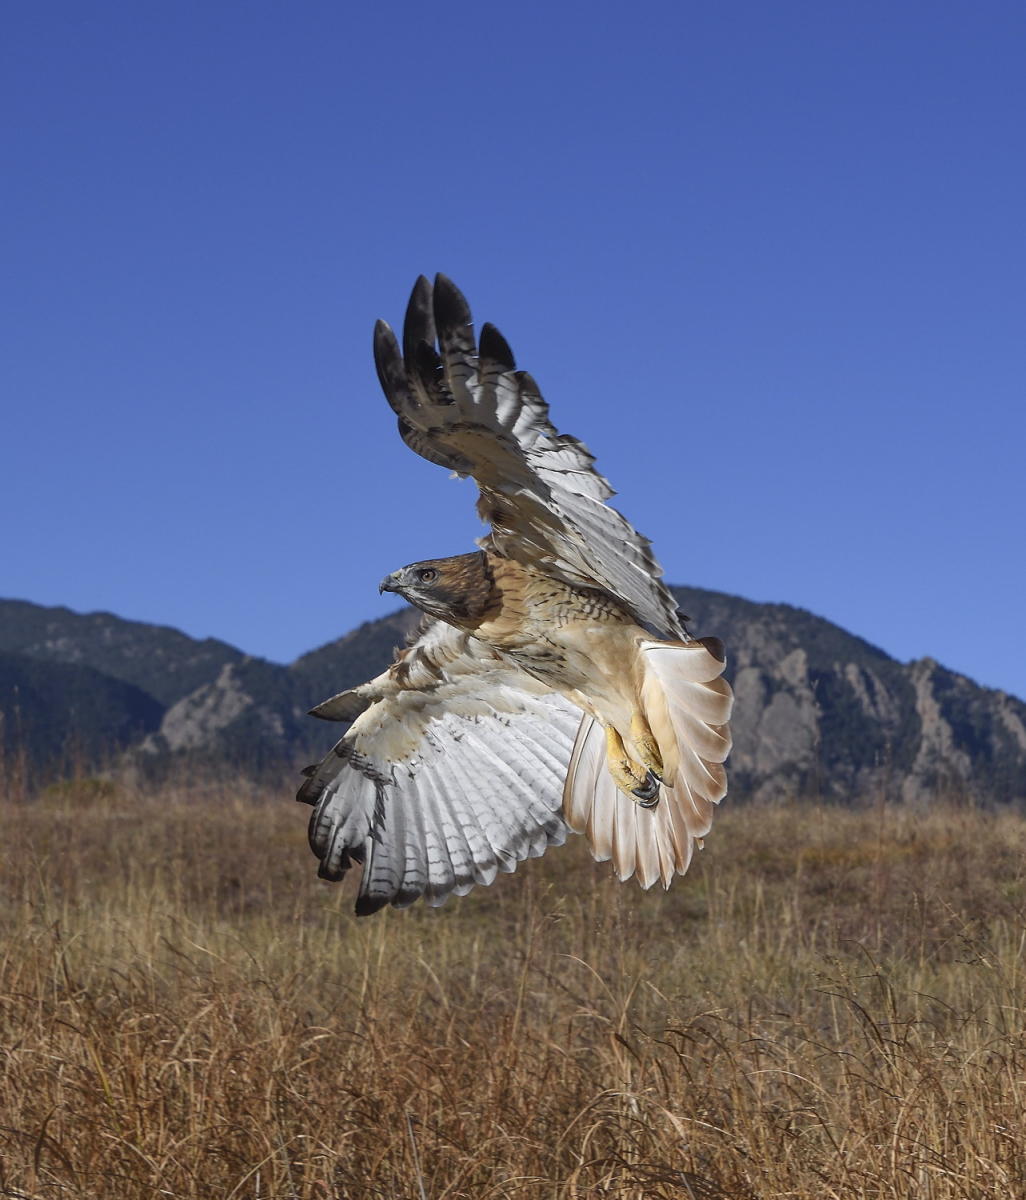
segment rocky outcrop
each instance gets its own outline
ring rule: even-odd
[[[735,688],[734,749],[729,762],[732,794],[772,799],[800,795],[844,800],[872,797],[911,801],[943,796],[1026,805],[1026,704],[1014,697],[982,687],[928,659],[903,665],[868,643],[803,610],[783,605],[760,604],[699,589],[677,588],[676,593],[695,633],[716,633],[728,646],[728,674]]]
[[[194,690],[166,710],[158,730],[142,741],[132,756],[136,765],[150,771],[165,772],[184,758],[201,762],[225,762],[242,771],[254,772],[283,766],[302,743],[305,727],[313,723],[295,703],[295,682],[288,668],[256,658],[247,657],[223,665],[216,678]]]

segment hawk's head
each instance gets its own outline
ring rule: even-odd
[[[397,593],[423,611],[458,627],[471,627],[477,624],[492,600],[493,584],[484,553],[479,551],[454,557],[417,562],[401,568],[386,577],[380,584],[379,591]]]

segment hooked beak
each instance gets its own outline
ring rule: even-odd
[[[395,573],[392,573],[384,578],[379,585],[379,594],[386,592],[398,592],[398,588],[396,584]]]

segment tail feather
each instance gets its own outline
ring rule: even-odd
[[[728,684],[721,678],[702,684],[677,681],[672,674],[673,660],[664,655],[645,655],[645,661],[648,668],[646,680],[651,688],[656,681],[663,686],[665,703],[679,718],[696,724],[701,723],[714,728],[727,723],[732,706],[733,696]]]
[[[640,700],[663,757],[664,781],[657,806],[646,810],[618,790],[606,766],[606,740],[600,723],[590,717],[581,721],[564,790],[564,817],[573,829],[587,836],[596,860],[612,859],[617,876],[623,881],[635,874],[644,889],[659,879],[667,888],[675,874],[683,874],[689,867],[695,847],[710,830],[714,808],[726,793],[727,783],[723,764],[732,746],[728,724],[733,700],[731,689],[721,676],[725,665],[722,646],[712,638],[689,643],[641,643],[646,671]]]
[[[620,880],[626,880],[637,871],[643,887],[649,872],[644,870],[645,864],[638,862],[636,827],[646,822],[636,820],[636,815],[642,811],[636,804],[621,794],[617,794],[614,812],[613,841],[613,866]]]
[[[600,775],[593,789],[593,802],[586,821],[586,831],[593,855],[597,861],[607,861],[613,857],[614,851],[613,837],[615,825],[615,816],[618,792],[615,786],[606,787]]]
[[[685,874],[691,862],[695,842],[701,843],[701,839],[695,837],[692,833],[682,805],[678,803],[671,803],[667,806],[667,828],[674,845],[674,868],[676,873]]]
[[[635,873],[642,888],[648,890],[662,875],[662,864],[668,858],[666,852],[660,853],[660,844],[669,840],[664,837],[657,837],[657,822],[638,821],[634,825],[634,861]]]

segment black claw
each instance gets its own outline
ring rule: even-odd
[[[632,793],[637,799],[639,806],[645,808],[654,808],[659,802],[660,778],[650,768],[647,772],[645,784],[638,788],[632,789]]]

